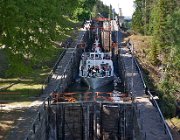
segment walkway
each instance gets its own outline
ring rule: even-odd
[[[167,140],[169,139],[164,130],[164,125],[161,120],[159,113],[158,113],[156,108],[154,107],[149,98],[145,93],[143,82],[141,78],[140,74],[136,65],[135,62],[132,61],[132,56],[128,48],[123,46],[121,47],[120,48],[120,57],[123,63],[124,63],[125,75],[127,84],[127,88],[130,93],[132,93],[133,98],[134,96],[134,101],[137,106],[136,111],[136,113],[139,129],[140,127],[141,139],[152,140]]]
[[[65,68],[68,66],[68,62],[73,58],[73,53],[75,52],[75,48],[77,44],[81,43],[82,40],[85,33],[85,31],[79,31],[79,32],[74,42],[72,43],[71,48],[67,48],[67,49],[64,56],[62,58],[60,62],[58,63],[57,68],[55,71],[55,72],[52,73],[52,77],[49,78],[49,82],[47,86],[44,91],[45,95],[45,96],[50,93],[54,91],[52,90],[58,90],[58,86],[60,86],[59,84],[62,77],[64,73]]]

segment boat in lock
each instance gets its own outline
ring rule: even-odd
[[[94,43],[92,47],[92,51],[90,52],[85,52],[82,54],[79,69],[79,76],[80,76],[82,81],[86,83],[91,89],[96,89],[100,87],[104,86],[109,83],[113,81],[114,77],[114,71],[113,62],[111,59],[111,52],[103,52],[101,47],[100,47],[98,31],[97,32]]]

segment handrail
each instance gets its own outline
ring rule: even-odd
[[[44,92],[45,87],[46,89],[47,84],[47,82],[48,84],[51,77],[55,71],[60,61],[63,57],[66,51],[66,50],[65,48],[58,58],[52,69],[48,75],[45,79],[42,85],[42,93],[41,91],[42,95]],[[68,45],[68,44],[67,43],[67,45]]]
[[[38,122],[40,122],[42,118],[41,116],[44,112],[45,107],[47,104],[49,108],[49,106],[51,101],[51,97],[49,96],[45,98],[43,102],[40,106],[37,112],[38,112],[38,113],[34,119],[34,120],[26,136],[25,135],[25,140],[30,140],[30,138],[29,138],[31,133],[33,132],[35,135],[36,131],[36,127],[35,125],[38,120],[40,121]],[[49,77],[53,74],[54,70],[58,67],[57,66],[64,55],[66,51],[65,49],[61,55],[60,55],[53,68],[48,76],[45,80],[43,84],[46,85],[47,80],[49,83]],[[66,69],[67,71],[69,65],[72,60],[71,60],[74,56],[73,54],[70,60],[69,58],[69,60],[67,64],[64,73],[63,71],[63,76],[66,73]],[[76,48],[77,48],[78,43],[75,44],[75,49],[73,53],[75,53]],[[57,84],[59,85],[64,82],[62,80]],[[81,37],[81,41],[83,39],[84,35]],[[56,89],[58,88],[56,87],[55,87]],[[42,90],[44,90],[43,88]],[[46,103],[47,102],[49,103]]]
[[[64,49],[60,56],[58,58],[52,69],[46,79],[45,79],[43,84],[45,85],[45,84],[53,73],[57,67],[57,66],[64,55],[66,51],[66,49]]]
[[[166,131],[167,132],[170,139],[171,140],[173,140],[173,138],[168,126],[161,111],[157,102],[153,97],[150,91],[148,89],[148,93],[150,97],[151,97],[153,102],[154,102],[155,106],[157,109],[159,113],[160,117],[162,120],[164,124],[164,127]]]
[[[49,95],[48,97],[46,97],[42,104],[40,106],[38,110],[38,113],[34,119],[34,120],[29,130],[27,136],[26,134],[25,140],[29,140],[29,137],[31,133],[36,131],[36,127],[35,125],[37,122],[37,120],[41,121],[42,117],[39,117],[43,115],[45,105],[48,104],[49,107],[50,97]],[[66,51],[65,49],[60,56],[59,55],[58,59],[52,69],[50,73],[45,80],[43,84],[46,85],[47,80],[49,82],[48,80],[50,76],[54,73],[54,71],[57,67],[57,66],[64,55]],[[67,66],[71,60],[71,58],[68,62],[68,64],[66,66],[67,69]],[[65,73],[64,71],[63,75]],[[59,82],[58,86],[60,84]],[[49,103],[46,103],[47,102]]]
[[[35,127],[36,129],[35,125],[38,119],[39,119],[40,122],[41,118],[39,116],[40,113],[42,115],[44,111],[44,109],[43,111],[45,104],[46,106],[46,102],[49,102],[47,103],[49,107],[50,102],[49,104],[51,98],[50,97],[49,95],[48,98],[47,96],[38,110],[38,113],[34,119],[34,120],[31,126],[28,134],[26,135],[25,140],[29,140],[29,137],[32,132],[32,128],[34,132],[35,130],[36,132]],[[53,69],[57,67],[58,64],[62,58],[65,52],[65,50],[60,56],[56,62],[52,70],[51,69],[51,73],[47,76],[51,76],[51,74],[52,74],[54,70]],[[66,66],[66,68],[63,74],[65,74],[67,67],[69,64],[71,60],[70,58]],[[61,81],[57,84],[59,85],[62,81]],[[47,79],[44,81],[45,84]]]
[[[47,105],[49,106],[50,97],[48,97],[50,96],[46,97],[42,104],[41,103],[39,110],[38,108],[38,113],[34,119],[33,118],[33,122],[26,136],[25,135],[25,140],[29,140],[29,137],[32,132],[35,133],[36,129],[35,125],[36,127],[35,123],[36,125],[37,121],[38,119],[40,123],[41,120],[42,118],[42,115],[44,112],[46,104],[46,102],[48,102]]]
[[[164,124],[164,128],[166,131],[170,139],[171,140],[173,140],[173,138],[168,126],[161,111],[157,102],[153,97],[153,96],[150,91],[149,91],[145,82],[144,79],[142,72],[136,57],[134,56],[131,49],[129,47],[129,49],[131,52],[131,54],[133,58],[135,61],[134,61],[137,67],[142,81],[144,86],[145,90],[147,89],[147,92],[150,97],[153,103],[154,101],[154,104],[153,104],[157,109],[161,119],[162,120]]]

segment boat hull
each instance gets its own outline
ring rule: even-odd
[[[109,83],[113,81],[114,77],[115,76],[110,76],[108,77],[82,77],[83,81],[92,89],[96,89],[103,86],[108,84]]]

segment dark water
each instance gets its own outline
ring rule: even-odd
[[[67,90],[66,88],[66,92],[112,92],[114,89],[113,83],[108,84],[104,86],[94,90],[95,89],[90,89],[85,83],[81,82],[73,82],[75,83],[71,83],[73,84],[69,86]]]
[[[112,94],[114,90],[121,92],[123,92],[123,86],[120,84],[119,84],[115,87],[113,83],[113,82],[104,86],[94,90],[89,88],[85,83],[78,81],[80,82],[75,82],[67,88],[64,94],[64,96],[67,100],[68,102],[83,101],[108,101],[113,102],[111,101],[115,99],[112,98]]]

